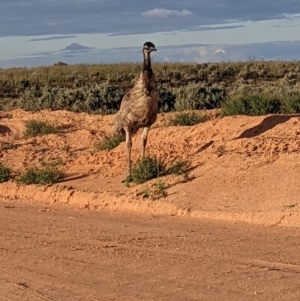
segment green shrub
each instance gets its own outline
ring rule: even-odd
[[[285,96],[281,102],[282,102],[282,112],[284,113],[291,114],[300,113],[300,91],[298,92],[293,92],[288,95]]]
[[[271,94],[262,94],[250,93],[230,98],[225,102],[222,108],[222,116],[239,115],[245,115],[256,116],[263,115],[281,113],[281,102],[279,98],[275,95],[270,93]]]
[[[193,110],[199,109],[199,105],[198,96],[199,86],[194,84],[191,84],[186,86],[182,86],[176,89],[175,94],[176,92],[176,98],[175,107],[176,111]]]
[[[155,156],[151,157],[145,157],[140,159],[133,165],[132,170],[132,181],[138,184],[143,183],[152,179],[159,178],[159,177],[173,174],[178,175],[182,175],[186,179],[188,179],[187,173],[190,166],[189,162],[182,160],[177,160],[169,166],[165,163]]]
[[[192,126],[197,124],[202,123],[208,120],[208,117],[205,115],[200,115],[199,113],[193,112],[181,112],[175,114],[174,117],[170,117],[168,121],[167,125],[172,126]]]
[[[58,182],[64,178],[64,174],[61,170],[56,167],[46,166],[40,168],[34,167],[35,168],[30,168],[23,173],[18,179],[18,182],[22,184],[28,185],[33,184],[41,184],[39,185],[53,184]]]
[[[11,171],[8,167],[5,166],[0,163],[0,183],[2,183],[6,182],[10,179]]]
[[[226,91],[224,88],[214,87],[203,87],[198,84],[188,84],[190,85],[180,87],[175,91],[176,97],[175,107],[176,111],[192,110],[209,109],[216,108],[220,107],[226,96]]]
[[[123,135],[115,135],[107,137],[106,137],[101,141],[95,144],[95,149],[96,151],[109,150],[116,148],[119,144],[125,141],[125,136]]]
[[[87,112],[94,112],[104,114],[111,114],[116,112],[119,108],[120,103],[125,93],[117,86],[102,84],[103,85],[98,85],[93,88],[88,90],[87,94],[87,98],[85,102],[87,107]]]
[[[43,87],[34,87],[25,90],[22,94],[18,104],[23,109],[29,111],[36,111],[44,109],[59,110],[69,110],[75,112],[82,112],[93,113],[110,114],[115,112],[118,110],[120,102],[124,94],[123,90],[117,86],[105,84],[95,84],[97,85],[80,87],[73,89],[58,87],[51,87],[47,85]]]
[[[45,109],[49,109],[53,110],[62,109],[63,106],[67,107],[67,103],[64,100],[65,97],[62,89],[58,88],[53,88],[47,85],[42,87],[34,86],[30,88],[25,90],[21,93],[19,101],[19,105],[22,109],[35,112],[41,110]],[[63,104],[61,105],[58,104]]]
[[[156,157],[145,157],[140,159],[133,165],[132,170],[132,174],[131,172],[133,182],[140,184],[152,179],[156,178],[165,174],[166,170],[164,164]]]
[[[59,127],[53,125],[47,122],[36,120],[32,120],[34,119],[25,121],[25,131],[24,136],[27,137],[33,137],[50,134],[54,134],[58,132],[59,131]]]
[[[176,97],[172,92],[166,90],[162,90],[159,94],[159,101],[158,106],[159,112],[170,112],[174,110],[174,108]]]

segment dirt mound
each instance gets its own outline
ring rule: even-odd
[[[21,110],[16,110],[9,113],[0,113],[0,162],[12,168],[14,172],[22,172],[26,168],[45,162],[60,161],[67,176],[65,182],[49,187],[21,186],[11,182],[0,184],[1,197],[47,202],[60,202],[76,204],[81,207],[97,208],[108,207],[115,210],[132,210],[175,215],[188,215],[196,217],[205,217],[235,221],[239,220],[268,225],[280,225],[300,227],[300,187],[298,183],[300,164],[300,116],[274,116],[248,117],[244,116],[220,118],[213,111],[211,120],[192,127],[166,127],[165,123],[170,114],[161,114],[149,135],[147,154],[159,156],[164,162],[172,162],[179,158],[191,162],[190,182],[184,182],[181,176],[170,176],[163,178],[167,186],[168,197],[154,201],[142,199],[140,194],[145,188],[155,184],[156,180],[127,188],[121,182],[126,172],[126,146],[124,142],[111,151],[95,151],[94,147],[96,143],[111,133],[111,116],[98,116],[82,113],[78,114],[64,111],[51,112],[47,111],[32,114]],[[29,119],[46,120],[62,126],[62,132],[28,139],[23,138],[24,121]],[[133,139],[133,161],[138,159],[140,152],[140,134]]]

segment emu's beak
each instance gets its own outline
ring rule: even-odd
[[[152,51],[156,51],[158,50],[154,47],[153,46]]]

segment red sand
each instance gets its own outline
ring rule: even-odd
[[[73,204],[77,206],[100,210],[105,207],[113,210],[124,211],[149,212],[157,214],[182,215],[200,218],[205,217],[219,220],[242,221],[265,225],[281,225],[289,227],[300,227],[300,187],[299,183],[300,165],[300,116],[272,115],[257,117],[248,117],[244,116],[220,118],[213,111],[211,121],[191,127],[164,127],[165,121],[170,114],[161,114],[149,134],[147,154],[158,156],[168,163],[177,158],[191,161],[193,169],[190,173],[191,181],[183,183],[181,176],[168,176],[161,179],[166,183],[168,196],[154,201],[142,198],[141,193],[145,188],[155,184],[157,180],[153,180],[148,183],[126,187],[120,182],[126,176],[126,147],[124,142],[112,151],[94,152],[94,144],[111,132],[110,123],[112,116],[96,116],[83,113],[78,114],[65,111],[30,113],[18,109],[9,113],[0,112],[0,162],[11,168],[14,172],[19,173],[30,166],[38,165],[42,161],[48,162],[59,159],[67,178],[59,184],[44,187],[32,185],[28,186],[19,185],[11,181],[0,185],[0,198],[8,200],[22,200],[28,202],[52,203],[56,202]],[[22,138],[24,130],[24,121],[29,119],[46,120],[65,127],[61,133],[26,139]],[[137,160],[140,153],[140,136],[138,132],[133,141],[133,161]],[[16,147],[7,149],[7,143]]]

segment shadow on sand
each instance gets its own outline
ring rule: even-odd
[[[77,180],[89,177],[89,175],[87,174],[81,175],[71,174],[67,174],[65,178],[60,181],[60,183],[62,183],[70,181]]]
[[[4,135],[10,133],[11,133],[11,129],[10,128],[6,126],[0,125],[0,135]]]
[[[211,141],[204,144],[204,145],[200,147],[197,151],[190,155],[193,156],[205,150],[209,147],[215,142],[213,141]]]
[[[236,139],[247,138],[251,138],[259,135],[273,128],[279,124],[287,122],[289,120],[294,117],[300,117],[299,113],[296,115],[285,115],[269,116],[264,119],[261,123],[255,126],[244,131],[239,137],[235,138]]]

